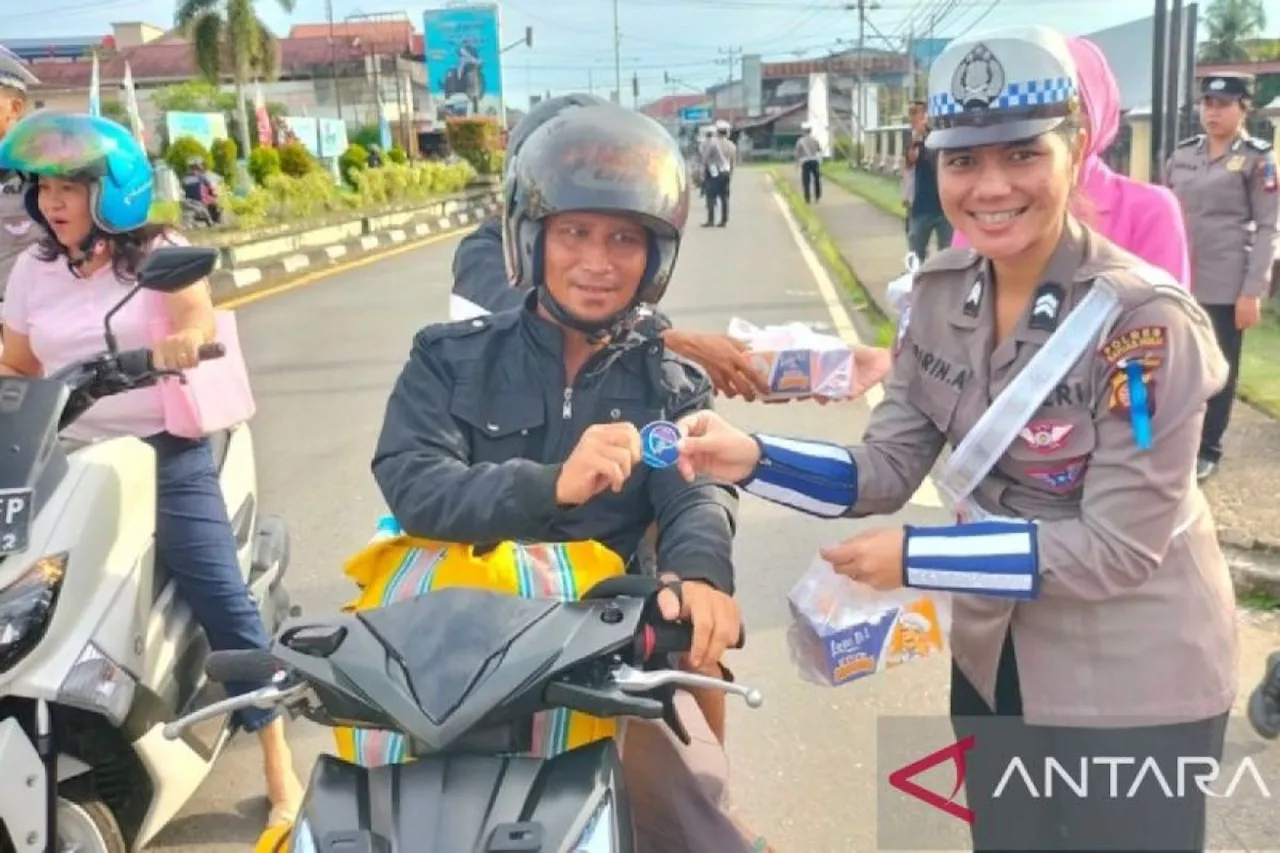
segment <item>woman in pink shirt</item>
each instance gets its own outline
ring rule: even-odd
[[[104,118],[45,112],[27,118],[10,130],[0,145],[0,167],[27,176],[25,203],[30,217],[45,230],[45,237],[20,257],[13,267],[3,308],[4,347],[0,357],[0,375],[40,377],[104,351],[104,316],[126,293],[148,251],[159,244],[184,242],[176,233],[146,223],[152,199],[152,169],[146,153],[123,127]],[[190,440],[166,433],[160,392],[153,387],[111,397],[94,404],[63,436],[85,441],[135,435],[155,449],[157,462],[156,550],[215,650],[268,647],[270,639],[241,575],[236,546],[208,439]],[[111,325],[122,349],[152,348],[158,369],[188,369],[199,364],[199,347],[213,340],[216,326],[207,283],[202,282],[172,294],[141,293],[116,314]],[[259,733],[274,821],[289,821],[300,803],[302,788],[294,773],[281,719],[275,712],[254,709],[240,713],[241,727]],[[152,321],[162,309],[175,333],[153,344]],[[240,693],[263,685],[245,684],[228,686]]]
[[[1184,222],[1176,196],[1165,187],[1134,180],[1113,171],[1102,161],[1101,155],[1114,141],[1119,131],[1121,115],[1119,89],[1106,58],[1098,46],[1084,37],[1072,37],[1068,42],[1077,71],[1089,134],[1089,148],[1078,177],[1076,211],[1078,217],[1112,242],[1155,266],[1166,270],[1184,287],[1189,287],[1189,255]],[[958,230],[952,246],[960,247],[968,245]]]

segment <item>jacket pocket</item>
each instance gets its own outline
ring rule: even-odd
[[[546,411],[542,396],[522,390],[501,390],[483,389],[473,385],[461,385],[456,390],[450,402],[450,412],[453,417],[469,427],[472,450],[472,462],[502,462],[515,458],[539,459],[546,426]]]

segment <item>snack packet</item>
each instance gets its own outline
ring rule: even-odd
[[[804,679],[822,685],[837,686],[943,650],[950,627],[950,601],[943,595],[908,589],[880,592],[836,573],[827,562],[818,557],[787,596],[793,620],[787,635],[792,658]]]
[[[833,398],[848,397],[853,391],[856,368],[852,349],[838,336],[819,333],[802,323],[793,323],[781,326],[758,327],[742,318],[733,317],[727,334],[747,344],[754,364],[769,379],[770,391],[764,399],[775,400],[814,396]]]

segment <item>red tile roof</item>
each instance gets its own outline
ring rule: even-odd
[[[423,36],[416,32],[409,21],[366,21],[362,22],[334,22],[332,29],[333,37],[358,37],[368,48],[374,45],[390,50],[403,50],[419,56],[423,54]],[[328,38],[330,34],[330,25],[326,23],[293,25],[289,33],[289,38]]]
[[[103,83],[123,80],[125,62],[129,63],[135,81],[189,79],[197,75],[192,49],[188,42],[165,39],[133,48],[102,60],[100,72]],[[281,74],[285,76],[295,73],[306,73],[316,66],[327,65],[334,59],[339,62],[362,61],[368,50],[353,39],[344,39],[331,46],[326,38],[285,38],[278,41]],[[32,63],[32,70],[42,81],[35,90],[89,87],[92,62],[87,58],[75,61],[41,60]]]
[[[641,108],[640,112],[656,119],[669,119],[677,117],[682,109],[711,103],[711,96],[703,94],[683,94],[665,96]]]

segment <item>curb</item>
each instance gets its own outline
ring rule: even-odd
[[[256,265],[217,270],[210,277],[213,299],[217,303],[246,295],[300,275],[367,255],[375,255],[410,242],[454,231],[461,231],[498,212],[499,204],[494,200],[473,205],[444,216],[407,222],[402,225],[327,246],[310,249],[264,260]]]

